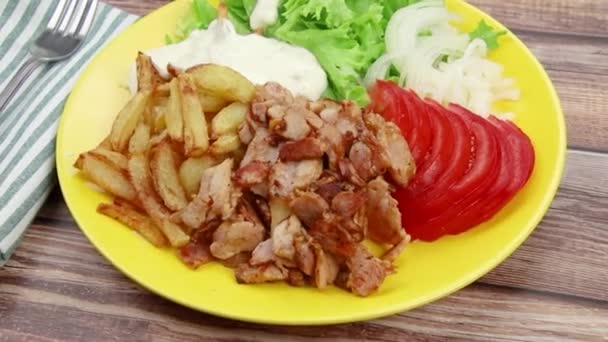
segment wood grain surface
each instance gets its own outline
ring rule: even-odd
[[[421,308],[375,321],[320,327],[292,327],[259,325],[232,321],[196,312],[165,300],[143,289],[120,273],[97,252],[77,228],[58,190],[53,193],[31,227],[11,260],[0,272],[0,341],[48,341],[52,340],[87,341],[201,341],[300,341],[312,339],[327,341],[365,340],[384,341],[608,341],[608,92],[608,0],[476,0],[471,2],[508,26],[528,45],[547,69],[560,95],[568,123],[569,151],[564,179],[549,212],[529,239],[505,262],[474,284],[450,296]],[[143,15],[167,2],[163,0],[108,0],[107,2],[133,13]]]

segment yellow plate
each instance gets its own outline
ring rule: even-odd
[[[512,33],[501,39],[501,46],[491,57],[504,64],[507,75],[515,77],[522,92],[522,100],[501,107],[517,114],[517,124],[530,135],[536,149],[536,166],[528,185],[492,220],[462,235],[445,237],[434,243],[414,242],[398,260],[398,272],[388,278],[377,293],[367,298],[360,298],[335,288],[322,291],[311,288],[295,288],[284,284],[238,285],[231,271],[218,264],[210,264],[193,271],[184,266],[171,251],[156,249],[136,234],[113,220],[96,213],[97,204],[110,199],[91,188],[72,166],[78,154],[96,146],[108,132],[114,117],[130,96],[126,88],[129,67],[138,52],[164,44],[164,35],[173,31],[180,17],[189,10],[189,1],[175,1],[143,18],[122,33],[96,56],[76,84],[64,109],[57,140],[57,164],[61,187],[70,210],[84,233],[103,255],[121,271],[151,291],[185,306],[221,316],[247,321],[297,325],[341,323],[375,318],[414,308],[447,295],[471,283],[492,269],[514,251],[532,231],[546,212],[558,187],[564,165],[566,145],[564,120],[556,93],[544,70],[528,49]],[[459,0],[448,1],[450,9],[464,17],[463,28],[472,29],[481,18],[496,27],[504,27],[477,9]]]

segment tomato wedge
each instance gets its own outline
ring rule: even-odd
[[[380,81],[370,91],[372,102],[369,108],[397,124],[408,142],[417,166],[417,172],[407,188],[398,188],[394,195],[398,201],[404,227],[414,239],[432,241],[447,234],[459,234],[491,218],[511,200],[530,178],[534,165],[534,151],[531,141],[514,123],[491,117],[487,120],[458,105],[451,104],[447,108],[431,100],[422,100],[414,92],[402,89],[392,82]]]

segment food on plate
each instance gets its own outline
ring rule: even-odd
[[[477,114],[487,117],[492,113],[492,103],[501,100],[518,100],[520,91],[515,88],[513,79],[503,77],[503,66],[487,58],[488,50],[498,48],[498,38],[507,31],[495,31],[482,20],[476,29],[469,33],[461,32],[451,25],[450,20],[455,16],[447,10],[442,0],[425,0],[413,5],[402,8],[391,17],[386,29],[386,51],[368,70],[365,81],[369,87],[378,79],[392,78],[402,86],[415,90],[419,96],[431,98],[445,105],[452,103],[464,106]]]
[[[499,46],[498,38],[507,32],[494,29],[482,21],[472,32],[460,32],[451,24],[459,17],[447,11],[444,0],[385,0],[375,1],[359,0],[347,1],[263,0],[257,1],[227,0],[218,12],[227,11],[228,18],[238,33],[256,37],[252,32],[306,49],[311,52],[327,75],[326,89],[321,89],[323,96],[341,100],[352,100],[363,107],[370,101],[366,89],[377,80],[389,79],[414,90],[422,97],[430,97],[443,104],[457,103],[484,117],[490,116],[494,101],[518,99],[519,93],[512,79],[502,77],[502,65],[487,59],[487,52]],[[176,43],[215,29],[218,10],[207,0],[194,0],[191,12],[183,18],[174,35],[167,38],[170,47],[182,45]],[[258,84],[264,84],[233,64],[232,60],[218,59],[213,62],[233,67]],[[269,74],[265,81],[276,81],[302,96],[284,80]],[[159,56],[157,64],[164,68],[167,58]],[[510,118],[510,112],[501,114]]]
[[[393,82],[379,81],[369,90],[372,98],[371,110],[381,114],[398,125],[412,150],[413,157],[417,166],[417,171],[408,187],[398,189],[395,194],[400,210],[408,215],[402,215],[403,228],[416,239],[432,241],[444,235],[461,233],[489,219],[502,209],[525,184],[530,177],[534,166],[534,150],[530,139],[510,121],[504,121],[492,116],[487,120],[458,105],[452,104],[446,108],[430,99],[423,100],[414,93],[401,88]]]
[[[239,35],[232,22],[227,20],[214,20],[204,29],[194,31],[183,41],[149,50],[144,53],[150,57],[158,72],[164,78],[170,78],[169,68],[174,72],[185,71],[192,68],[188,73],[196,83],[200,94],[210,94],[214,96],[210,98],[206,96],[200,106],[225,105],[229,102],[236,101],[244,103],[250,102],[255,90],[252,84],[264,84],[270,81],[278,82],[295,94],[318,100],[327,87],[327,75],[313,54],[304,48],[257,34]],[[137,69],[134,64],[131,74],[130,87],[133,92],[138,90]],[[213,69],[222,69],[223,73],[218,73]],[[223,107],[216,106],[217,111]],[[225,102],[217,101],[222,98]]]
[[[186,18],[175,43],[138,55],[132,74],[131,86],[133,97],[116,117],[109,136],[97,148],[81,154],[74,165],[90,180],[115,197],[114,204],[99,204],[98,212],[126,224],[155,246],[176,248],[178,257],[192,269],[215,260],[234,269],[237,282],[246,284],[285,281],[294,286],[310,285],[323,289],[334,284],[362,297],[374,293],[396,268],[394,263],[412,239],[432,241],[446,235],[459,234],[493,217],[522,189],[532,174],[535,157],[531,141],[514,123],[489,115],[494,100],[518,97],[511,81],[502,78],[501,66],[486,59],[486,50],[498,47],[497,37],[503,35],[482,22],[472,33],[460,33],[449,24],[451,18],[442,1],[303,1],[299,0],[227,1],[217,11],[204,0],[194,2],[194,12]],[[380,246],[383,254],[373,255],[363,243],[366,239]],[[361,83],[365,72],[368,89]]]
[[[407,143],[396,125],[373,113],[367,112],[352,102],[338,102],[327,98],[313,101],[297,95],[275,82],[255,85],[232,69],[208,64],[172,72],[170,78],[157,83],[153,89],[146,88],[147,100],[129,129],[121,129],[122,144],[97,148],[80,156],[75,164],[89,179],[120,200],[112,204],[99,204],[98,212],[128,225],[157,247],[171,246],[186,265],[195,268],[212,261],[219,261],[235,269],[236,280],[241,283],[285,281],[298,286],[310,285],[322,289],[334,284],[361,296],[371,295],[396,268],[393,263],[411,239],[401,225],[401,212],[391,194],[398,186],[406,186],[415,173],[415,165]],[[201,88],[221,98],[228,105],[211,114],[202,110],[198,93]],[[143,112],[152,112],[151,125],[159,119],[153,116],[162,113],[166,127],[160,131],[152,130]],[[384,248],[384,254],[375,256],[361,243],[368,238]],[[132,112],[133,100],[119,114],[116,120],[124,120],[125,111]]]

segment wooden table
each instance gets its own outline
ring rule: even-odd
[[[369,322],[321,327],[292,327],[259,325],[232,321],[200,313],[172,303],[146,291],[122,275],[95,250],[76,226],[58,190],[50,197],[7,266],[0,270],[0,340],[77,340],[81,341],[138,340],[270,340],[277,341],[316,338],[326,340],[366,339],[388,341],[435,340],[463,341],[512,340],[567,340],[608,341],[608,0],[476,0],[471,2],[488,12],[508,26],[525,41],[546,67],[560,95],[568,122],[569,150],[565,175],[557,196],[544,220],[522,247],[500,266],[477,282],[453,295],[416,310]],[[107,2],[136,14],[143,15],[167,2],[163,0],[112,0]]]

